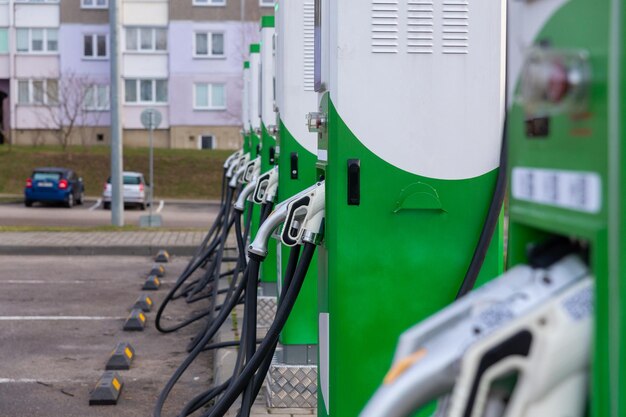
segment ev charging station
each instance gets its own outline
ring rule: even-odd
[[[319,336],[319,369],[318,416],[357,416],[383,378],[392,360],[395,343],[403,330],[452,302],[461,288],[477,248],[493,197],[499,168],[504,112],[505,2],[478,2],[469,7],[468,1],[366,2],[359,0],[318,0],[315,5],[315,87],[319,94],[319,111],[309,114],[309,128],[318,133],[318,175],[326,180],[325,237],[318,256]],[[497,230],[487,250],[477,283],[497,276],[503,269],[501,216],[496,218]]]
[[[317,99],[313,84],[313,52],[314,4],[312,0],[279,1],[276,7],[277,37],[277,81],[276,79],[280,151],[279,162],[279,202],[295,195],[318,181],[316,166],[317,135],[308,131],[305,121],[305,116],[311,108],[316,107]],[[291,365],[308,365],[317,363],[317,340],[318,336],[317,301],[317,258],[315,255],[294,308],[281,335],[284,362]],[[280,260],[282,272],[287,267],[289,248],[282,245]]]
[[[624,211],[625,195],[625,161],[623,120],[626,120],[626,71],[624,67],[626,52],[626,9],[621,1],[592,2],[574,0],[542,2],[510,2],[509,60],[510,98],[511,110],[508,116],[510,183],[510,228],[509,265],[533,262],[529,247],[552,246],[577,253],[587,262],[595,283],[595,323],[593,327],[589,404],[589,415],[596,417],[618,417],[626,414],[626,363],[622,358],[626,329],[623,319],[626,313],[622,300],[626,296]],[[578,415],[585,415],[584,403]],[[583,339],[578,344],[589,343]],[[560,360],[557,354],[552,360]]]
[[[260,22],[261,41],[260,48],[260,114],[261,126],[260,141],[261,173],[266,173],[277,164],[276,148],[276,139],[270,129],[274,131],[276,120],[276,113],[274,109],[275,96],[274,98],[274,48],[275,20],[274,16],[262,16]],[[263,296],[269,296],[275,299],[277,294],[277,288],[276,245],[269,245],[267,258],[262,265],[261,274],[261,292]]]
[[[249,153],[251,148],[250,143],[251,134],[250,113],[250,61],[245,61],[243,65],[243,78],[242,101],[242,122],[243,128],[242,132],[243,144],[242,148],[244,153]]]
[[[310,0],[292,0],[276,2],[275,65],[275,78],[278,139],[278,192],[277,201],[281,203],[291,197],[296,195],[317,182],[316,158],[317,136],[307,130],[304,117],[310,109],[317,105],[317,96],[313,87],[313,51],[314,3]],[[268,374],[269,404],[288,408],[299,407],[316,408],[317,404],[313,393],[317,392],[317,348],[318,330],[317,297],[317,257],[314,255],[298,297],[280,336],[280,347]],[[282,244],[279,239],[276,246],[277,256],[278,285],[281,289],[288,270],[291,248]]]
[[[249,103],[250,127],[250,160],[254,159],[260,155],[262,145],[261,140],[262,131],[261,130],[261,58],[260,56],[261,44],[251,44],[249,49],[250,55],[249,59],[250,63]],[[252,209],[252,220],[250,234],[250,238],[254,239],[259,226],[261,212],[259,206],[254,205]]]

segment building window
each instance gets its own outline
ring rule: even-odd
[[[259,5],[262,7],[274,7],[274,0],[259,0]]]
[[[0,28],[0,54],[6,54],[9,52],[8,43],[8,29],[6,28]]]
[[[125,99],[126,103],[152,104],[159,103],[167,103],[168,99],[168,95],[167,80],[141,79],[127,79],[125,82]]]
[[[108,0],[81,0],[81,8],[100,9],[108,8]]]
[[[107,35],[103,34],[85,34],[83,37],[83,41],[84,45],[83,50],[83,57],[89,59],[106,59],[108,56],[108,42]]]
[[[214,149],[215,147],[215,139],[213,135],[200,135],[198,138],[198,148],[201,149]]]
[[[83,106],[85,110],[96,111],[106,111],[110,109],[109,98],[109,85],[103,85],[95,84],[88,87],[85,92],[84,102]]]
[[[126,51],[155,52],[167,51],[167,28],[142,27],[130,27],[126,29]]]
[[[18,28],[16,31],[16,48],[18,53],[31,53],[35,54],[46,53],[54,53],[58,52],[58,29],[30,28]]]
[[[194,85],[194,108],[200,110],[222,110],[226,109],[225,84],[198,83]]]
[[[225,57],[224,44],[224,33],[204,32],[196,32],[194,36],[194,57]]]
[[[36,79],[31,80],[18,80],[18,104],[25,105],[54,105],[58,104],[58,81],[54,79]]]
[[[193,0],[193,5],[196,6],[225,6],[226,4],[226,0]]]

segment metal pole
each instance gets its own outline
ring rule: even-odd
[[[120,0],[110,0],[109,5],[110,37],[110,55],[111,69],[110,98],[111,120],[111,184],[112,188],[111,203],[111,225],[120,227],[124,225],[123,179],[123,156],[122,135],[121,116],[120,95],[121,91],[120,84],[119,52],[119,20]]]
[[[149,131],[149,166],[150,188],[150,194],[149,203],[150,207],[149,216],[149,226],[152,227],[153,213],[154,179],[153,170],[154,166],[153,159],[154,154],[153,149],[153,145],[154,117],[154,113],[150,113],[151,125]]]

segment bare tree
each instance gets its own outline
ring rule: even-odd
[[[89,122],[93,122],[93,117],[89,117],[90,111],[88,101],[94,99],[93,87],[96,83],[88,76],[70,71],[65,73],[60,80],[47,80],[46,84],[42,83],[35,87],[34,94],[44,99],[39,104],[43,110],[39,114],[41,123],[53,131],[58,142],[65,152],[71,143],[76,130],[84,126]],[[37,91],[38,87],[46,91]]]

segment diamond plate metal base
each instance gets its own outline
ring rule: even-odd
[[[287,365],[282,360],[282,350],[277,350],[267,376],[266,381],[267,388],[266,392],[268,408],[317,408],[317,365]]]
[[[276,314],[277,306],[276,297],[272,297],[260,296],[257,302],[257,328],[269,328],[274,320]]]

